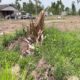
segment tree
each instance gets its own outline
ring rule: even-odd
[[[25,6],[27,6],[26,2],[23,2],[23,11],[27,12],[27,7]]]
[[[68,7],[66,7],[65,10],[68,15],[70,15],[70,8]]]
[[[76,15],[76,9],[75,4],[76,3],[72,2],[72,15]]]
[[[24,2],[23,5],[23,10],[28,13],[34,14],[35,12],[34,3],[33,5],[32,1],[29,1],[29,3]]]
[[[27,13],[36,14],[36,13],[39,13],[44,8],[41,6],[41,2],[38,2],[38,5],[37,6],[31,0],[29,0],[29,3],[27,3],[25,2],[23,3],[23,10],[28,13]],[[37,10],[36,10],[36,7],[37,7]],[[35,10],[36,10],[36,11]]]
[[[79,8],[78,13],[80,16],[80,10]]]
[[[29,0],[29,4],[30,3],[33,1]]]
[[[38,7],[38,0],[34,0],[36,5],[35,8],[36,6],[35,10],[36,8],[35,12],[36,10],[36,16],[38,12],[37,9],[38,11],[37,5]]]
[[[48,9],[52,11],[53,14],[56,14],[56,9],[57,11],[56,7],[56,3],[55,2],[51,4],[51,10],[50,8]]]
[[[36,8],[35,12],[36,10],[36,16],[43,8],[41,5],[41,4],[40,0],[34,0],[35,2],[35,8],[36,6],[35,10]]]
[[[61,14],[62,11],[64,11],[64,6],[61,0],[59,2],[58,0],[56,4],[54,1],[51,5],[51,10],[53,14],[58,14],[56,15]]]
[[[15,3],[17,9],[20,10],[21,8],[21,6],[19,2],[20,1],[22,0],[16,0]]]
[[[51,7],[49,6],[44,10],[48,12],[48,15],[51,11],[52,13]]]

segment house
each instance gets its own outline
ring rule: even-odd
[[[6,16],[14,14],[18,14],[19,12],[14,5],[0,5],[0,17],[1,17],[5,18]]]

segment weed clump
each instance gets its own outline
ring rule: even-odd
[[[11,35],[8,35],[4,34],[3,37],[2,45],[5,47],[8,47],[8,45],[16,40],[17,40],[21,37],[23,37],[27,36],[27,31],[23,28],[19,30],[16,30],[15,34]]]

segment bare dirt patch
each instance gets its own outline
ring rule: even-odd
[[[3,20],[5,21],[1,21],[0,24],[0,33],[5,32],[3,33],[7,33],[14,32],[16,30],[18,30],[24,26],[25,27],[29,25],[29,20]]]
[[[45,22],[46,24],[45,25],[49,27],[53,27],[57,28],[62,31],[71,31],[80,30],[80,16],[68,16],[61,19],[59,19],[47,20]]]
[[[57,16],[52,16],[54,17],[49,17],[45,19],[45,27],[49,27],[47,28],[51,27],[49,28],[54,27],[62,31],[71,31],[80,30],[80,16],[67,16],[60,19],[57,19]],[[26,27],[30,24],[30,20],[2,20],[4,21],[0,21],[0,32],[2,35],[2,32],[8,33],[13,32],[18,29],[23,28],[21,27]]]

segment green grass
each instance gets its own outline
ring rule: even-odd
[[[48,63],[54,65],[55,69],[55,72],[57,80],[63,80],[64,75],[65,76],[76,75],[80,77],[80,32],[61,32],[55,29],[47,29],[45,32],[46,38],[47,39],[45,39],[43,44],[39,50],[42,55],[43,56],[44,56]]]
[[[21,58],[20,57],[20,53],[17,51],[9,51],[5,49],[4,48],[2,42],[3,44],[3,41],[4,37],[0,37],[0,64],[2,68],[3,66],[4,70],[3,72],[5,71],[5,59],[6,61],[10,66],[11,68],[14,64],[18,63],[20,65],[21,69],[21,74],[23,74],[22,77],[25,76],[25,70],[26,68],[28,72],[29,69],[29,72],[31,72],[35,69],[35,66],[39,60],[42,56],[46,59],[49,64],[53,65],[55,70],[54,73],[55,71],[56,80],[64,80],[63,77],[67,77],[71,75],[75,75],[79,77],[80,79],[80,32],[62,32],[53,28],[48,28],[50,29],[45,29],[45,32],[44,33],[46,37],[42,45],[38,47],[36,47],[35,54],[33,56],[29,56]],[[7,39],[8,37],[8,42],[13,41],[15,39],[13,35],[13,37],[11,40],[12,35],[11,37],[6,36]],[[27,77],[28,80],[32,80],[34,79],[29,79],[30,73],[29,73],[29,75]],[[19,35],[23,36],[22,35],[21,32]],[[18,34],[17,35],[18,37]]]
[[[12,42],[16,40],[18,40],[19,37],[23,37],[27,36],[27,31],[23,28],[19,30],[15,30],[17,31],[13,34],[9,34],[11,35],[4,34],[4,35],[0,37],[0,44],[2,41],[2,45],[5,47],[6,47]]]
[[[18,52],[5,50],[3,51],[1,51],[0,54],[0,65],[3,67],[5,67],[5,61],[8,63],[10,63],[8,64],[12,66],[18,62],[20,54]]]
[[[5,68],[0,68],[0,80],[17,80],[17,78],[14,73],[14,76],[11,71],[12,71],[8,63],[8,62],[5,61],[5,66],[4,64]]]
[[[26,32],[23,30],[19,31],[15,31],[17,32],[14,34],[0,36],[0,80],[17,80],[11,73],[11,69],[15,64],[19,64],[19,65],[21,69],[20,74],[21,78],[20,76],[21,80],[25,80],[26,76],[26,71],[29,72],[31,72],[29,73],[28,72],[27,79],[28,80],[32,80],[32,76],[30,74],[33,70],[34,70],[37,63],[41,57],[40,55],[36,54],[37,51],[35,50],[35,55],[31,56],[29,56],[21,58],[21,54],[20,51],[16,50],[9,50],[5,47],[8,46],[9,43],[14,42],[12,41],[19,39],[17,38],[26,36]],[[9,65],[6,69],[5,65],[6,66],[7,63]],[[4,63],[6,62],[6,64]]]

